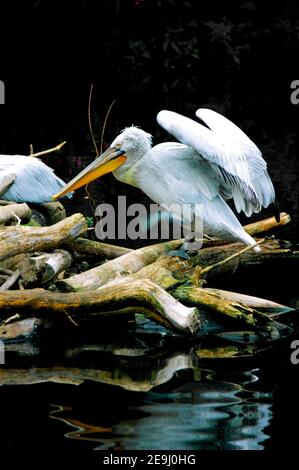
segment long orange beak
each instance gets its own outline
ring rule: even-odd
[[[115,170],[124,163],[127,159],[122,149],[112,148],[110,147],[101,155],[94,161],[89,165],[67,184],[61,191],[51,197],[54,201],[66,194],[79,188],[104,175]]]

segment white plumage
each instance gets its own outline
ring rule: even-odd
[[[50,201],[53,194],[65,186],[64,182],[56,176],[53,170],[36,157],[25,156],[21,155],[0,155],[0,186],[7,175],[14,174],[16,177],[15,181],[9,189],[5,193],[0,196],[1,199],[18,202],[27,202],[40,204],[45,203]]]
[[[238,127],[223,116],[211,110],[200,109],[195,113],[207,126],[174,112],[163,110],[157,116],[157,122],[180,142],[167,142],[152,147],[152,138],[150,134],[134,126],[127,128],[114,140],[109,149],[66,185],[64,189],[53,197],[57,198],[111,171],[118,180],[139,188],[145,192],[152,200],[164,206],[189,204],[201,206],[201,210],[195,208],[193,213],[189,217],[191,222],[195,218],[203,220],[204,233],[230,241],[240,241],[248,245],[255,244],[254,239],[246,233],[235,215],[224,199],[233,199],[237,212],[243,211],[248,217],[275,201],[275,192],[267,170],[267,166],[258,148]]]
[[[158,123],[182,143],[170,142],[159,144],[151,148],[151,136],[136,127],[126,128],[112,143],[111,148],[121,148],[127,157],[127,162],[114,171],[115,177],[124,182],[140,188],[154,201],[160,204],[185,203],[201,204],[203,208],[203,226],[205,233],[230,241],[241,241],[248,245],[255,243],[252,237],[246,233],[230,207],[226,204],[225,199],[232,198],[238,212],[242,211],[248,216],[275,201],[275,192],[267,170],[267,166],[258,148],[238,127],[223,116],[209,109],[198,109],[196,114],[209,128],[195,121],[171,111],[160,111],[157,117]]]

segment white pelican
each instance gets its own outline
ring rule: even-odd
[[[21,155],[0,155],[0,187],[8,175],[13,175],[16,177],[13,183],[4,193],[0,195],[0,199],[18,202],[26,202],[40,204],[52,201],[53,193],[62,189],[66,184],[54,174],[53,170],[36,157],[25,156]]]
[[[155,202],[167,206],[174,203],[181,204],[201,204],[203,208],[202,216],[204,233],[230,241],[239,241],[252,246],[256,241],[246,233],[235,215],[224,200],[232,198],[237,212],[243,212],[248,216],[275,202],[275,192],[267,170],[267,165],[258,148],[243,131],[225,117],[210,109],[197,109],[196,115],[206,126],[174,112],[165,110],[159,112],[157,116],[158,123],[181,143],[173,142],[162,143],[152,147],[152,136],[144,131],[134,126],[124,129],[107,150],[79,174],[54,196],[54,200],[111,171],[118,180],[141,189]],[[192,217],[200,216],[195,212]]]

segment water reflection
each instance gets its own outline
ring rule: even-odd
[[[50,414],[53,419],[62,421],[65,425],[65,438],[83,441],[89,441],[93,449],[102,450],[111,450],[118,448],[133,450],[137,449],[158,450],[162,449],[175,450],[218,450],[222,449],[249,450],[262,450],[269,436],[267,431],[272,419],[272,392],[259,389],[259,369],[248,369],[243,371],[230,371],[218,373],[210,370],[201,370],[201,376],[192,381],[185,382],[186,377],[180,375],[179,371],[174,384],[169,383],[167,389],[158,390],[162,387],[138,395],[133,398],[117,393],[118,407],[117,415],[109,416],[110,403],[95,404],[92,400],[98,400],[99,389],[89,396],[90,405],[95,411],[91,421],[84,420],[81,415],[82,411],[77,406],[73,408],[55,404]],[[117,398],[112,393],[111,400]],[[124,397],[123,406],[120,404]]]
[[[138,344],[134,335],[134,345],[139,344],[137,349],[131,346],[127,336],[123,344],[112,340],[100,343],[72,347],[67,345],[56,358],[56,363],[47,363],[49,356],[43,359],[39,349],[36,357],[33,348],[30,366],[30,350],[23,349],[16,362],[16,351],[12,350],[6,356],[15,358],[10,366],[0,369],[0,385],[9,386],[10,391],[18,386],[35,387],[42,383],[44,387],[50,387],[50,381],[58,387],[68,387],[65,395],[58,390],[56,397],[49,394],[49,400],[45,406],[51,423],[52,432],[75,446],[79,444],[98,450],[128,449],[169,450],[201,450],[240,449],[257,450],[264,449],[269,438],[268,429],[272,420],[272,387],[264,383],[262,369],[258,368],[260,350],[254,345],[219,343],[219,339],[210,342],[190,345],[190,341],[185,342],[177,337],[160,337],[159,348],[152,347],[152,335],[138,333]]]

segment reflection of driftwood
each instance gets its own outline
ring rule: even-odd
[[[158,361],[158,367],[138,369],[136,373],[136,368],[120,370],[118,361],[116,368],[94,369],[90,367],[85,369],[81,368],[62,367],[40,368],[36,367],[28,371],[28,369],[0,369],[0,385],[25,385],[44,382],[52,382],[78,385],[87,380],[118,386],[131,391],[148,391],[157,386],[167,382],[178,372],[185,369],[193,369],[196,373],[197,381],[200,376],[200,370],[197,366],[197,360],[191,355],[180,353]]]
[[[177,240],[173,241],[149,246],[128,253],[118,258],[112,260],[102,265],[66,279],[57,282],[57,286],[62,290],[71,291],[96,289],[119,276],[128,275],[138,271],[143,267],[154,262],[158,257],[165,253],[178,247],[181,242]]]
[[[38,331],[43,321],[37,318],[29,318],[17,321],[10,323],[6,325],[0,325],[0,339],[3,341],[10,341],[14,340],[15,341],[32,339]]]
[[[39,250],[39,251],[51,249],[55,248],[64,242],[77,237],[81,234],[86,231],[87,227],[85,218],[80,214],[75,214],[51,226],[38,228],[34,227],[4,227],[0,229],[0,260],[2,260],[18,253],[22,253]]]
[[[198,313],[197,308],[184,306],[161,288],[148,280],[134,281],[122,282],[118,290],[116,285],[91,292],[69,293],[54,293],[41,289],[37,289],[21,291],[7,291],[0,294],[0,309],[7,312],[18,311],[19,313],[24,312],[28,312],[32,315],[33,312],[40,311],[40,315],[45,311],[62,314],[73,312],[81,312],[87,316],[89,311],[98,311],[98,315],[104,317],[108,315],[105,311],[113,309],[116,315],[117,309],[122,307],[127,304],[136,305],[136,312],[138,309],[138,305],[147,305],[152,310],[148,310],[148,316],[155,321],[172,328],[190,333],[196,332],[200,326],[200,319]]]
[[[94,241],[82,238],[78,238],[66,244],[67,248],[74,250],[77,253],[89,256],[104,258],[109,259],[113,259],[128,253],[134,251],[128,248],[127,248],[96,241]]]
[[[23,204],[12,204],[5,206],[0,207],[0,225],[2,225],[12,221],[16,222],[19,220],[23,221],[25,220],[29,220],[31,216],[31,210],[26,203],[21,203]]]

